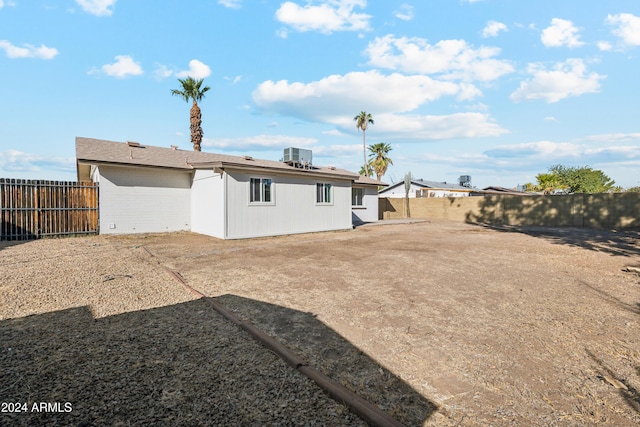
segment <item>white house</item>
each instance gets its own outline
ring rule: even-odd
[[[351,229],[353,222],[378,220],[377,187],[384,184],[348,171],[329,167],[317,167],[306,163],[301,165],[243,157],[149,146],[131,142],[125,143],[78,137],[76,141],[77,172],[79,181],[91,180],[99,183],[100,234],[121,234],[188,230],[224,239],[232,239],[334,230]]]
[[[469,196],[473,189],[456,184],[444,182],[427,181],[421,179],[419,180],[412,180],[409,192],[409,198],[422,197],[465,197]],[[380,197],[401,198],[405,198],[405,190],[404,181],[400,181],[383,189],[378,193]]]

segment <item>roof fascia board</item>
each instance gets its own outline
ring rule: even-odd
[[[263,173],[269,172],[267,173],[290,175],[317,177],[328,179],[346,180],[353,181],[357,175],[353,174],[329,173],[305,169],[295,170],[290,170],[258,165],[254,166],[230,162],[218,161],[219,162],[189,163],[195,169],[213,168],[217,170],[224,170],[228,169],[233,170],[237,170],[242,172],[247,171],[253,171]]]

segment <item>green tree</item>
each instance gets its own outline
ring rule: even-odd
[[[635,186],[626,189],[626,192],[631,192],[640,193],[640,186]]]
[[[360,167],[359,175],[368,176],[369,176],[373,173],[372,169],[372,165],[369,163],[368,163]]]
[[[389,165],[393,165],[393,161],[387,154],[393,149],[389,144],[385,143],[378,143],[369,146],[369,162],[375,173],[378,181],[381,181],[382,176],[386,173]]]
[[[559,176],[554,173],[548,173],[544,174],[538,174],[536,177],[538,183],[536,187],[536,191],[540,191],[547,195],[556,193],[558,191],[562,191],[566,189],[566,188],[562,183]]]
[[[553,194],[559,191],[565,192],[570,194],[575,193],[602,193],[614,191],[616,189],[614,181],[600,170],[595,170],[588,166],[578,167],[568,167],[561,165],[554,165],[549,168],[549,173],[541,173],[536,176],[538,183],[536,187],[537,191],[541,191],[545,194]]]
[[[364,160],[363,165],[366,171],[370,172],[367,167],[366,150],[367,152],[366,145],[366,138],[365,134],[369,124],[375,124],[371,114],[364,112],[366,111],[362,111],[356,116],[352,119],[356,122],[356,127],[360,130],[362,130],[363,136],[363,158]],[[366,176],[370,176],[370,173],[367,173]]]
[[[195,79],[191,77],[187,77],[186,79],[178,79],[181,85],[181,89],[173,89],[171,92],[172,95],[181,97],[188,103],[191,99],[193,102],[190,112],[190,124],[191,142],[193,143],[194,151],[201,151],[201,144],[203,136],[201,113],[198,103],[204,98],[204,94],[211,89],[207,86],[202,87],[204,79]]]

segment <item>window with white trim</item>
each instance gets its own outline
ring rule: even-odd
[[[319,204],[331,204],[331,199],[332,185],[329,183],[316,183],[316,202]]]
[[[250,203],[272,203],[272,179],[264,178],[250,178]]]
[[[353,188],[352,186],[352,206],[363,206],[363,202],[364,194],[365,193],[364,188]]]

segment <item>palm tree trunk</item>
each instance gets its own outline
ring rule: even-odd
[[[366,143],[365,134],[366,132],[363,128],[363,157],[364,161],[363,165],[365,170],[365,176],[369,177],[369,168],[367,167],[366,154]]]
[[[191,141],[194,147],[194,151],[201,151],[201,144],[203,136],[203,132],[201,126],[202,121],[201,118],[201,111],[196,101],[194,99],[192,107],[190,111],[190,123]]]

